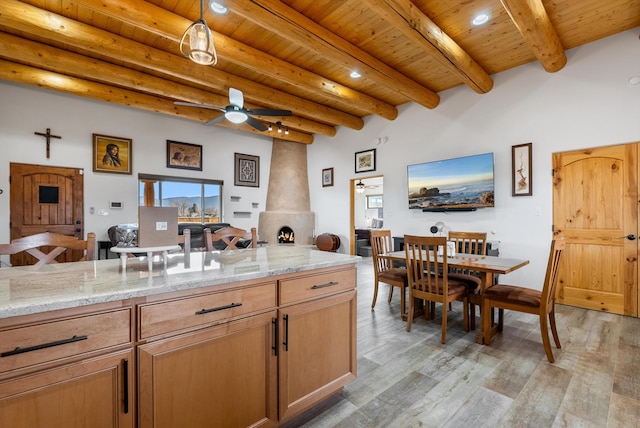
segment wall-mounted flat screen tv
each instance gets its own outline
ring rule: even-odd
[[[410,209],[420,209],[424,211],[473,211],[478,208],[494,206],[494,164],[493,153],[482,154],[410,165],[407,166],[408,190],[408,203]]]

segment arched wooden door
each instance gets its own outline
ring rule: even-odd
[[[557,301],[565,304],[638,317],[638,144],[627,144],[553,154],[553,223],[555,235],[566,239],[567,245],[561,261]]]
[[[11,240],[47,231],[73,236],[84,240],[83,198],[83,169],[11,163],[10,168],[10,216]],[[11,257],[11,265],[16,266],[31,264],[35,261],[29,254],[19,253]],[[82,257],[82,251],[66,251],[57,258],[58,261],[75,261]]]

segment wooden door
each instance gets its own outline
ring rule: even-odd
[[[350,291],[345,293],[287,307],[280,310],[279,317],[279,350],[278,354],[279,396],[279,416],[281,421],[295,416],[321,400],[334,393],[356,377],[356,291]]]
[[[132,351],[127,350],[48,370],[12,379],[0,383],[0,427],[23,428],[133,428],[133,381],[135,377],[130,366],[133,360]]]
[[[274,348],[274,311],[172,338],[149,343],[138,348],[139,379],[138,395],[139,415],[138,427],[143,428],[181,427],[198,428],[221,427],[272,427],[277,425],[276,398],[276,358]]]
[[[566,238],[567,245],[561,261],[557,298],[558,303],[638,317],[637,265],[638,261],[638,183],[638,144],[620,145],[553,154],[553,223],[555,236]]]
[[[18,238],[48,231],[73,236],[84,240],[83,197],[83,169],[11,163],[10,168],[10,216],[11,240]],[[34,263],[35,259],[28,254],[21,253],[11,256],[11,264],[17,266]],[[82,251],[67,251],[57,258],[58,262],[77,261],[83,256]]]

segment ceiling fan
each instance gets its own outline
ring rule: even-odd
[[[226,119],[233,123],[238,124],[245,122],[260,131],[265,131],[269,128],[260,121],[249,115],[268,116],[291,116],[292,112],[288,110],[266,109],[248,109],[243,107],[244,103],[243,94],[240,90],[233,88],[229,88],[229,97],[230,105],[223,108],[214,106],[179,101],[175,101],[174,104],[178,105],[203,108],[222,111],[224,114],[217,117],[207,123],[207,125],[214,124]]]

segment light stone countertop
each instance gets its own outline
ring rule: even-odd
[[[215,285],[356,263],[361,257],[321,251],[313,246],[295,246],[271,246],[224,252],[192,252],[187,266],[184,262],[184,254],[169,254],[166,272],[162,259],[158,256],[153,257],[153,270],[149,273],[147,257],[131,258],[127,261],[126,271],[122,271],[120,259],[113,259],[71,263],[53,264],[42,266],[13,267],[0,269],[0,318],[5,318],[102,303]]]

